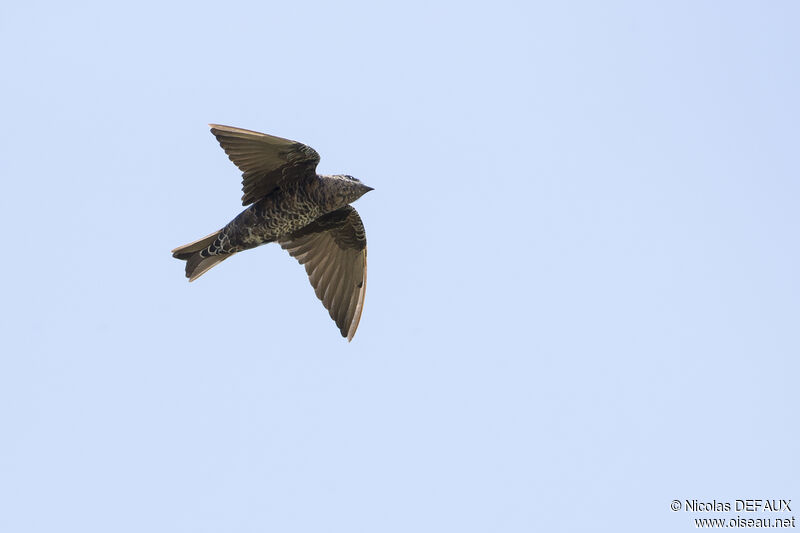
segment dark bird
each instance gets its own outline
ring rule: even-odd
[[[350,341],[356,332],[362,312],[366,286],[366,239],[363,224],[357,212],[350,204],[372,189],[349,175],[318,175],[315,170],[321,158],[315,150],[301,143],[257,132],[226,126],[211,124],[211,131],[233,163],[243,172],[243,205],[249,206],[220,230],[199,240],[172,250],[173,257],[186,261],[186,277],[193,281],[219,263],[239,252],[275,241],[304,265],[315,292],[344,336]]]

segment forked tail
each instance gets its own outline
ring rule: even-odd
[[[172,250],[173,257],[186,261],[186,277],[192,282],[214,266],[228,258],[231,254],[224,254],[205,256],[201,253],[210,246],[219,234],[220,230],[197,241],[179,247]]]

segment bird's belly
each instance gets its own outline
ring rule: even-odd
[[[238,251],[251,248],[277,240],[281,237],[292,233],[304,227],[324,214],[320,206],[304,198],[293,195],[277,194],[263,198],[241,213],[224,228],[223,233],[227,235],[232,249]]]

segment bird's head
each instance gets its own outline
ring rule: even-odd
[[[360,180],[348,175],[335,175],[331,177],[337,180],[338,186],[336,189],[338,198],[344,205],[349,204],[360,198],[362,196],[374,188],[364,185]]]

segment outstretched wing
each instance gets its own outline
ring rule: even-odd
[[[300,179],[310,175],[315,175],[316,167],[320,160],[319,154],[313,149],[301,143],[261,133],[233,127],[211,124],[211,131],[233,163],[243,172],[243,190],[242,205],[248,205],[265,196],[283,182]]]
[[[359,323],[363,307],[366,285],[366,239],[363,224],[356,210],[349,205],[321,217],[312,223],[286,238],[279,241],[280,245],[305,266],[310,281],[317,295],[339,328],[343,337],[352,340]]]

